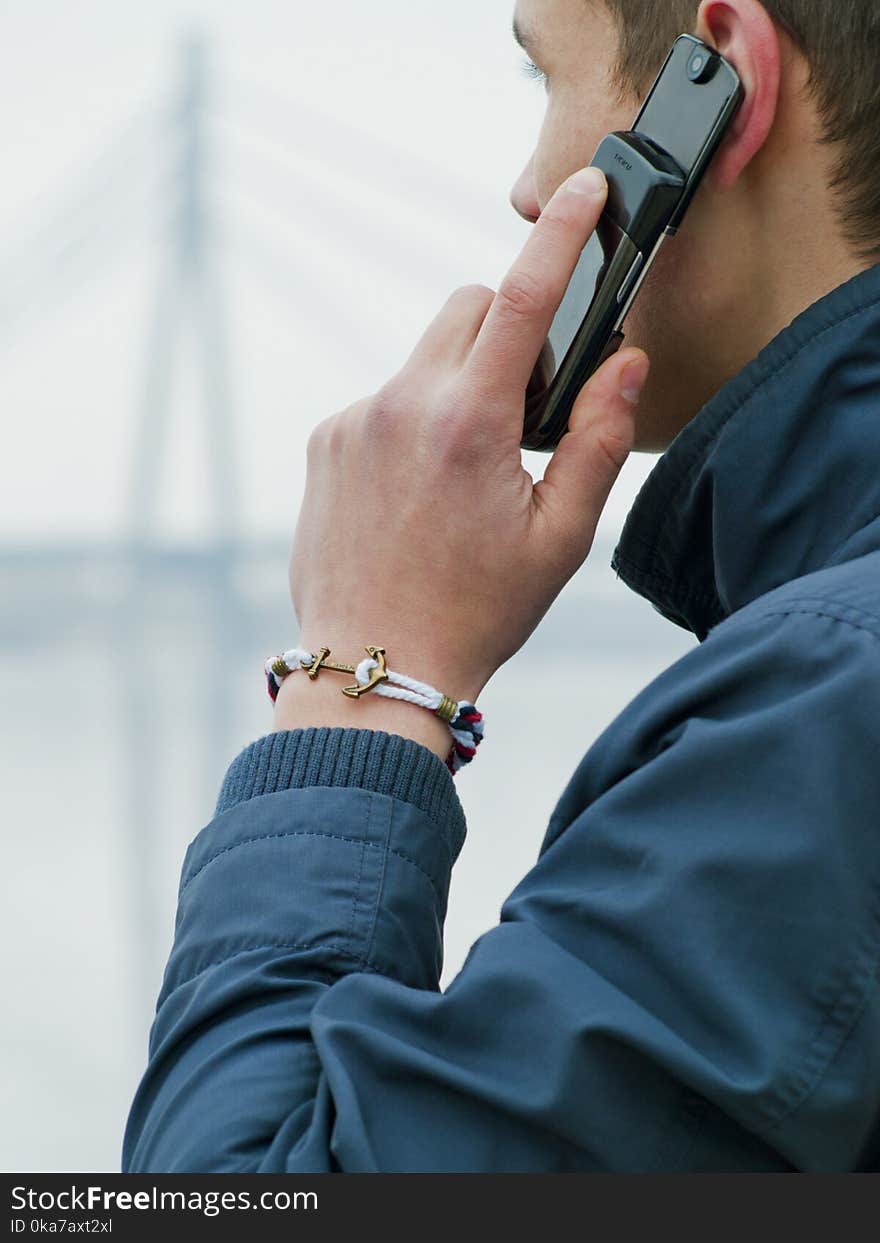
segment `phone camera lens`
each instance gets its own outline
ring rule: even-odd
[[[688,64],[688,77],[692,82],[701,83],[708,81],[713,77],[718,61],[717,55],[704,49],[699,49],[692,54]]]

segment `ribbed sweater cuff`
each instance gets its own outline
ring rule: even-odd
[[[404,736],[376,730],[342,727],[309,727],[270,733],[249,744],[235,758],[225,774],[215,810],[215,817],[246,800],[287,789],[311,786],[355,787],[382,793],[414,805],[440,825],[446,836],[455,860],[467,835],[465,816],[452,775],[443,761],[432,750]]]

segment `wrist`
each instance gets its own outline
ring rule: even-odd
[[[410,738],[431,750],[444,762],[453,746],[452,735],[446,723],[424,707],[368,692],[355,699],[341,693],[346,680],[344,675],[324,668],[315,679],[310,679],[306,671],[301,668],[283,679],[276,698],[272,732],[320,726],[381,730]]]

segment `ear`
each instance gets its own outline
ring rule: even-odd
[[[732,187],[766,141],[776,118],[781,78],[781,54],[778,31],[760,0],[702,0],[697,18],[696,34],[731,62],[742,80],[744,91],[743,102],[709,170],[710,180],[719,191]]]

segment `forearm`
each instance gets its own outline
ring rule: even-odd
[[[450,872],[464,839],[464,817],[449,770],[413,740],[367,730],[304,729],[270,734],[247,747],[230,766],[213,819],[189,846],[184,864],[174,941],[151,1034],[149,1065],[132,1107],[123,1156],[124,1171],[331,1170],[328,1099],[310,1029],[313,1006],[336,980],[360,972],[390,976],[415,989],[437,990],[442,963],[442,934]]]

